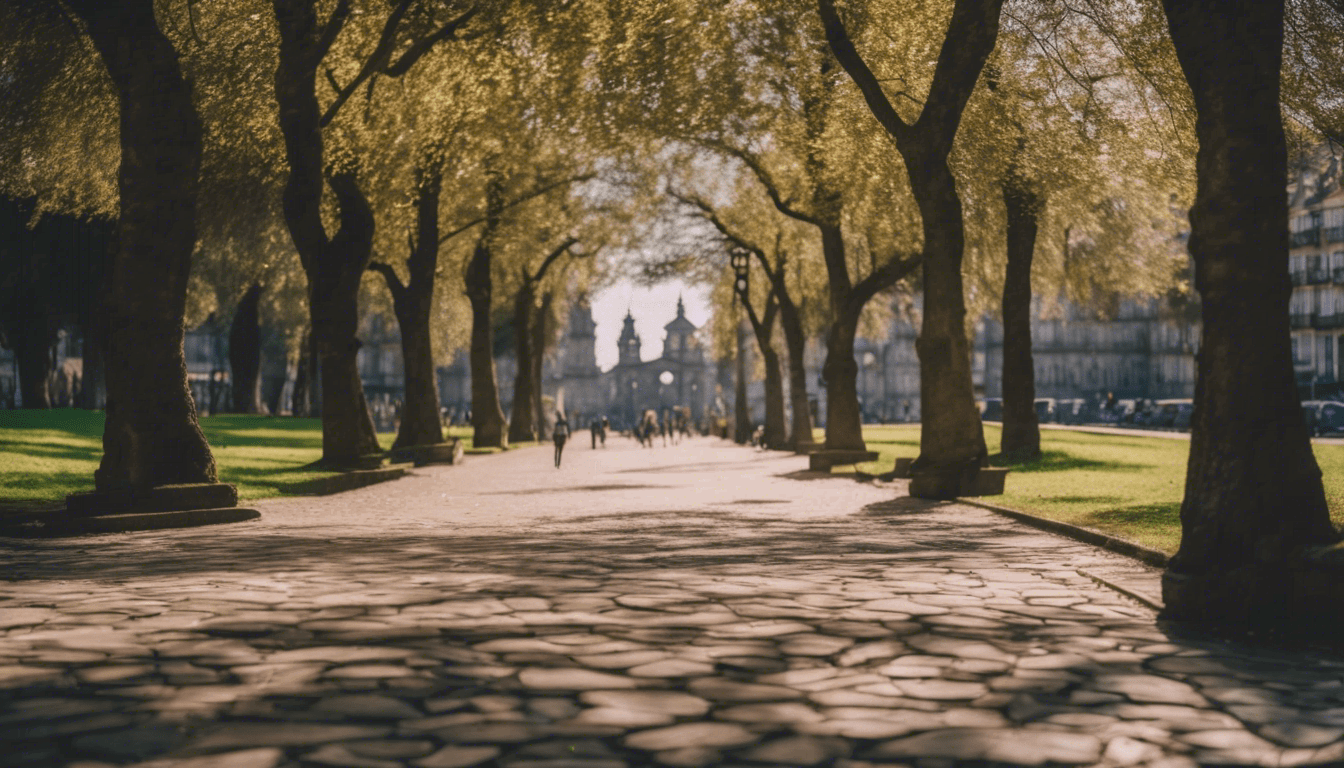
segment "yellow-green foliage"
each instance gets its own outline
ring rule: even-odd
[[[1069,430],[1042,429],[1042,458],[1029,464],[1014,466],[1008,477],[1004,496],[985,498],[987,502],[1109,533],[1172,554],[1180,542],[1179,508],[1183,496],[1189,443],[1180,439],[1094,434]],[[865,427],[864,435],[869,448],[880,453],[879,461],[857,466],[859,470],[875,474],[891,470],[895,458],[918,456],[919,425]],[[1314,450],[1323,475],[1332,518],[1337,525],[1344,524],[1344,446],[1316,444]],[[986,424],[985,435],[991,455],[998,452],[1000,428]]]

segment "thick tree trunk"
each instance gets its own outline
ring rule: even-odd
[[[535,311],[535,288],[530,280],[525,279],[514,299],[513,318],[517,372],[515,377],[511,419],[509,425],[508,438],[511,443],[537,440],[535,421],[536,411],[536,395],[539,384],[534,378],[536,372],[533,328]]]
[[[1167,617],[1229,623],[1275,623],[1324,619],[1334,607],[1307,597],[1302,572],[1295,569],[1307,548],[1336,542],[1320,476],[1300,410],[1291,357],[1288,306],[1292,290],[1288,274],[1287,165],[1279,99],[1284,0],[1164,0],[1171,35],[1197,108],[1197,194],[1190,215],[1190,248],[1202,301],[1203,325],[1185,495],[1181,510],[1182,542],[1162,581]]]
[[[492,280],[490,272],[491,253],[487,237],[482,237],[476,247],[465,274],[466,290],[472,310],[472,322],[469,357],[472,388],[473,447],[506,447],[505,421],[499,397],[492,344]]]
[[[547,422],[543,407],[544,382],[543,377],[543,364],[549,333],[549,325],[554,297],[552,292],[547,291],[543,296],[532,327],[533,338],[532,345],[533,352],[532,359],[533,379],[536,383],[533,393],[533,411],[539,439],[547,439],[546,428]]]
[[[104,435],[104,456],[94,478],[98,491],[141,489],[168,484],[216,482],[216,464],[199,426],[187,379],[183,347],[186,289],[196,235],[195,218],[202,148],[202,127],[172,45],[158,28],[151,0],[110,4],[91,0],[75,0],[70,4],[86,22],[88,33],[106,65],[119,97],[121,157],[118,179],[119,193],[118,250],[112,266],[106,302],[108,404]]]
[[[763,438],[765,446],[773,450],[784,450],[787,443],[783,387],[779,355],[770,345],[768,338],[760,347],[765,372],[764,377],[765,401],[765,428]]]
[[[254,283],[240,300],[231,325],[229,339],[230,376],[232,392],[232,412],[237,413],[255,414],[262,412],[260,397],[261,337],[259,315],[259,302],[263,287]]]
[[[389,266],[383,273],[393,297],[394,309],[399,325],[403,359],[404,403],[394,448],[444,443],[433,355],[430,325],[439,246],[438,216],[441,187],[441,171],[436,167],[424,171],[417,190],[417,226],[412,249],[407,260],[408,280],[404,287]]]
[[[14,335],[14,358],[18,368],[19,389],[24,409],[50,409],[52,404],[49,384],[53,367],[52,350],[54,335],[49,319],[45,311],[40,311],[25,319]]]
[[[972,385],[970,351],[965,329],[965,308],[961,267],[964,245],[964,229],[961,202],[944,155],[931,158],[916,148],[903,148],[911,186],[922,215],[925,259],[923,267],[924,295],[922,328],[915,347],[920,361],[921,407],[921,450],[913,468],[911,495],[922,498],[952,498],[960,494],[962,480],[970,468],[987,464],[987,451]]]
[[[747,347],[745,343],[746,330],[740,322],[737,329],[735,372],[734,423],[734,441],[739,444],[744,444],[750,441],[752,428],[747,391]]]
[[[862,434],[862,420],[857,391],[858,366],[855,357],[855,340],[859,312],[851,307],[852,291],[841,227],[838,220],[820,227],[824,260],[827,266],[832,320],[826,335],[827,350],[822,375],[826,383],[827,411],[824,447],[829,450],[867,450]]]
[[[1039,195],[1022,180],[1010,173],[1002,188],[1007,217],[1006,228],[1007,265],[1002,300],[1003,345],[1002,376],[1003,419],[1001,453],[1005,459],[1015,462],[1029,461],[1040,457],[1040,430],[1034,403],[1035,395],[1031,329],[1031,273],[1038,220],[1043,205]]]
[[[797,307],[786,294],[781,292],[779,296],[781,325],[784,332],[788,365],[790,400],[792,411],[792,422],[788,448],[796,451],[808,449],[813,443],[811,414],[807,386],[807,375],[804,358],[806,339]],[[780,292],[780,285],[775,289]]]
[[[430,332],[430,303],[428,295],[411,301],[407,311],[398,311],[403,359],[404,383],[404,401],[398,433],[393,448],[444,443]]]
[[[342,172],[326,177],[321,114],[316,94],[316,72],[334,37],[326,33],[335,26],[318,24],[313,0],[273,0],[280,36],[279,59],[275,78],[279,120],[285,143],[289,175],[281,198],[285,219],[310,285],[308,294],[321,386],[320,400],[323,425],[323,465],[337,468],[367,465],[370,456],[381,452],[359,378],[356,357],[360,343],[356,337],[359,281],[371,258],[375,222],[372,211],[353,175]],[[324,227],[322,207],[324,188],[329,184],[337,203],[338,232],[329,237]]]
[[[827,351],[823,367],[823,377],[826,382],[827,398],[827,415],[825,448],[829,450],[867,450],[862,435],[862,421],[857,392],[858,365],[855,359],[855,338],[857,330],[857,316],[844,311],[834,316],[827,332]]]
[[[312,398],[314,383],[317,378],[312,333],[310,329],[304,333],[300,344],[290,408],[292,417],[308,417],[315,415]]]

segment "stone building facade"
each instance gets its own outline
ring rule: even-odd
[[[1290,321],[1294,363],[1302,399],[1344,399],[1344,389],[1341,385],[1341,355],[1344,351],[1344,187],[1341,182],[1341,161],[1338,155],[1323,147],[1312,156],[1290,186],[1290,276],[1294,287],[1290,305]]]

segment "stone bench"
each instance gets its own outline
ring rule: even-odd
[[[834,465],[848,465],[874,461],[878,458],[879,454],[873,451],[859,450],[821,450],[809,454],[809,470],[829,472]]]
[[[453,438],[441,443],[410,446],[394,449],[389,453],[392,463],[412,463],[417,467],[432,464],[447,464],[452,465],[461,463],[464,455],[464,448],[460,439]]]

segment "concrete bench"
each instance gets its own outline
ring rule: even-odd
[[[875,461],[879,456],[878,452],[862,450],[821,450],[809,454],[809,470],[829,472],[834,465],[847,465]]]
[[[412,463],[417,467],[432,464],[461,464],[464,450],[461,440],[453,438],[443,443],[409,446],[395,449],[390,452],[390,458],[393,463]]]

